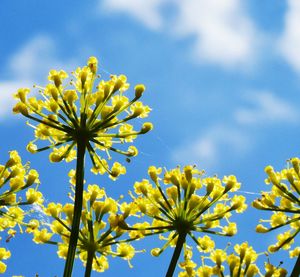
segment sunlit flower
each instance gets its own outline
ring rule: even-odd
[[[260,220],[261,224],[257,225],[256,231],[260,233],[265,233],[280,228],[284,226],[289,227],[289,230],[277,235],[277,243],[270,246],[268,250],[271,252],[275,252],[282,248],[290,251],[290,257],[297,257],[295,254],[295,249],[290,249],[293,243],[295,238],[300,231],[300,159],[294,158],[288,161],[288,167],[279,172],[275,172],[272,166],[268,166],[264,169],[268,176],[266,180],[266,184],[271,184],[272,186],[270,191],[266,192],[262,192],[262,197],[254,201],[252,204],[255,208],[262,210],[273,211],[269,220]]]
[[[36,170],[30,169],[28,163],[23,166],[22,161],[17,151],[11,151],[9,154],[9,160],[3,165],[0,164],[0,231],[6,230],[8,235],[7,240],[8,241],[14,236],[16,232],[14,228],[17,226],[21,228],[23,226],[28,228],[29,224],[25,220],[25,216],[28,211],[24,212],[23,207],[34,203],[39,204],[43,204],[43,198],[41,192],[37,191],[38,186],[40,182],[39,180],[39,176]],[[4,248],[0,248],[0,273],[4,273],[6,270],[6,265],[2,260],[8,259],[11,255],[9,251]]]
[[[125,92],[130,88],[125,75],[111,75],[108,81],[101,79],[97,73],[98,61],[94,56],[88,59],[87,65],[72,72],[74,79],[68,79],[68,74],[64,71],[51,70],[48,77],[50,83],[43,87],[36,86],[39,90],[40,97],[32,96],[28,98],[30,90],[26,88],[19,89],[14,97],[19,100],[13,109],[14,113],[20,113],[31,120],[35,121],[37,125],[28,124],[35,129],[35,139],[28,144],[27,151],[34,153],[48,149],[52,150],[49,156],[51,162],[70,161],[77,157],[75,147],[79,151],[79,145],[88,152],[93,164],[92,170],[95,174],[108,172],[113,179],[125,173],[125,167],[115,163],[111,169],[107,161],[112,158],[110,153],[114,152],[125,155],[129,158],[137,155],[137,149],[131,144],[126,150],[122,149],[121,144],[133,142],[138,135],[146,133],[152,129],[152,124],[147,122],[137,132],[128,122],[135,118],[143,118],[147,117],[151,109],[139,101],[145,89],[144,84],[135,86],[135,96],[130,100]],[[40,148],[35,144],[37,140],[48,141],[47,145]],[[98,153],[105,151],[105,155]]]
[[[119,257],[128,261],[130,268],[131,266],[130,261],[134,256],[137,251],[125,240],[120,239],[126,234],[124,230],[120,229],[120,221],[124,224],[124,220],[132,213],[133,204],[120,203],[106,195],[105,190],[94,184],[88,185],[83,194],[83,209],[81,215],[81,221],[78,241],[76,251],[76,257],[81,260],[86,268],[91,267],[94,271],[103,272],[109,268],[108,256]],[[60,258],[66,259],[68,252],[68,246],[70,239],[74,205],[73,203],[60,204],[51,202],[43,209],[46,216],[51,216],[53,220],[50,224],[41,224],[33,225],[36,226],[28,231],[33,234],[33,239],[35,243],[44,243],[57,245],[58,249],[57,253]],[[69,197],[74,201],[73,196]]]
[[[1,190],[0,195],[0,230],[11,228],[14,228],[18,224],[23,224],[23,221],[25,213],[21,207],[27,205],[35,203],[40,204],[44,201],[42,195],[37,189],[40,182],[39,180],[39,176],[36,170],[29,168],[29,164],[23,165],[20,157],[17,151],[11,151],[9,160],[4,165],[0,165],[0,186]],[[35,189],[31,187],[35,185]]]
[[[229,191],[235,191],[241,186],[234,176],[223,177],[223,181],[216,177],[203,177],[204,172],[198,170],[192,166],[185,166],[182,172],[179,167],[169,171],[166,171],[163,178],[160,177],[163,169],[150,166],[148,172],[152,182],[146,179],[134,184],[134,188],[136,196],[130,193],[138,210],[137,215],[148,220],[143,223],[122,227],[130,231],[130,237],[138,239],[144,236],[159,235],[159,238],[166,241],[162,248],[153,248],[151,254],[158,257],[168,246],[175,246],[178,241],[186,242],[186,237],[190,237],[197,245],[200,251],[207,252],[211,250],[214,246],[214,242],[207,236],[197,238],[196,233],[205,233],[226,236],[232,236],[237,232],[235,223],[228,221],[233,211],[242,212],[246,209],[245,197],[236,195],[230,199]],[[161,184],[161,180],[166,185],[165,189]]]
[[[9,251],[4,248],[0,248],[0,273],[5,273],[7,267],[6,264],[2,261],[8,259],[11,255],[10,251]]]
[[[283,277],[287,276],[287,271],[283,268],[278,266],[276,267],[269,262],[265,263],[265,271],[259,269],[256,263],[258,256],[264,253],[257,254],[255,250],[246,241],[241,244],[237,244],[233,247],[234,251],[228,252],[233,248],[228,246],[224,249],[212,249],[207,253],[203,254],[201,257],[202,261],[202,265],[196,269],[197,265],[192,259],[192,254],[187,255],[185,250],[184,261],[179,264],[184,271],[180,272],[178,276],[185,277],[191,277],[196,276],[203,277],[218,276],[239,277],[243,276],[248,277],[255,277],[253,276],[262,277],[262,276],[269,277]],[[191,252],[193,251],[189,250],[187,251]]]

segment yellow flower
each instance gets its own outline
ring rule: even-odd
[[[262,197],[256,200],[251,204],[256,208],[261,210],[272,211],[272,214],[269,220],[260,220],[263,222],[268,223],[270,227],[260,224],[256,227],[256,231],[260,233],[265,233],[285,226],[290,228],[289,230],[277,236],[277,243],[269,246],[269,252],[275,252],[282,248],[282,249],[289,250],[294,242],[294,239],[300,231],[300,219],[299,215],[300,211],[300,158],[293,158],[288,161],[288,167],[278,172],[276,172],[272,166],[268,166],[264,169],[268,176],[266,180],[266,184],[271,184],[272,186],[271,191],[267,192],[262,192]],[[290,249],[290,255],[293,256],[294,250]]]
[[[137,251],[127,242],[120,241],[121,236],[126,235],[125,231],[119,227],[125,224],[125,220],[132,212],[135,207],[132,203],[119,203],[113,199],[106,196],[105,190],[94,184],[87,186],[87,190],[83,191],[83,208],[81,214],[79,237],[76,249],[76,257],[80,259],[86,267],[88,262],[94,271],[102,272],[108,269],[109,264],[106,256],[120,257],[128,261],[129,266],[131,267],[130,261],[134,256]],[[59,203],[49,203],[47,207],[43,207],[44,213],[54,219],[45,223],[35,224],[35,222],[31,223],[32,228],[28,228],[28,232],[33,234],[33,241],[37,243],[58,245],[57,253],[58,257],[66,259],[68,254],[68,246],[71,234],[71,228],[73,221],[73,215],[74,203],[66,203],[64,206]],[[91,261],[89,259],[89,252],[93,253]],[[73,178],[73,171],[69,174],[71,179]],[[71,200],[74,201],[74,196],[70,195]]]
[[[114,164],[111,169],[107,161],[111,158],[110,153],[115,152],[130,157],[137,155],[137,149],[130,147],[126,151],[118,148],[126,142],[132,143],[138,136],[152,130],[152,123],[144,123],[139,131],[134,130],[133,126],[128,123],[133,119],[147,117],[151,109],[139,101],[145,89],[144,85],[136,85],[135,94],[131,100],[123,94],[130,88],[125,75],[111,75],[109,80],[98,80],[98,84],[94,85],[100,77],[97,73],[98,62],[95,57],[90,57],[86,66],[77,69],[72,73],[75,79],[69,81],[69,86],[65,84],[68,74],[64,71],[51,70],[48,77],[50,83],[43,87],[36,86],[39,90],[41,98],[32,97],[28,98],[29,89],[25,88],[19,89],[14,96],[19,101],[13,109],[14,113],[20,113],[31,120],[37,122],[36,126],[31,125],[35,130],[35,139],[28,144],[27,149],[31,154],[48,149],[52,150],[49,156],[50,162],[70,161],[76,158],[75,147],[80,148],[77,143],[81,142],[83,149],[88,152],[93,164],[92,171],[96,174],[108,172],[114,180],[121,174],[125,174],[125,169],[118,164]],[[38,148],[35,143],[37,140],[48,141],[48,145]],[[97,150],[105,152],[107,159],[101,154]]]
[[[148,224],[142,225],[122,226],[130,232],[130,237],[139,239],[142,235],[159,235],[160,238],[167,241],[159,251],[156,247],[152,252],[153,255],[158,256],[169,246],[174,246],[180,241],[185,243],[188,236],[197,244],[199,251],[209,252],[214,246],[214,242],[207,236],[200,238],[195,237],[197,233],[207,233],[225,236],[233,236],[236,232],[236,224],[228,221],[232,211],[243,212],[247,206],[246,206],[244,197],[235,195],[230,202],[228,193],[232,190],[236,190],[240,185],[234,176],[230,176],[223,179],[224,183],[219,179],[215,177],[202,178],[203,172],[192,166],[187,166],[181,171],[179,167],[165,172],[164,177],[161,177],[162,169],[150,165],[148,173],[154,185],[149,180],[145,179],[140,182],[135,182],[134,186],[134,190],[137,196],[131,195],[138,211],[137,216],[141,217],[145,217],[149,220]],[[221,227],[224,220],[229,224],[225,227]],[[162,180],[166,185],[165,189],[160,185]],[[164,233],[170,233],[167,237],[163,236]],[[142,231],[146,233],[141,234]]]
[[[276,267],[269,263],[265,263],[265,274],[262,273],[256,264],[259,254],[246,242],[242,242],[244,243],[233,245],[234,252],[229,254],[230,245],[223,249],[211,249],[206,256],[202,253],[202,264],[196,271],[198,276],[208,277],[213,276],[227,276],[238,277],[243,276],[247,277],[262,276],[270,277],[273,276],[279,277],[283,277],[287,276],[287,271],[280,267]],[[185,276],[194,276],[192,275],[182,275]]]
[[[214,249],[215,245],[215,243],[209,236],[205,235],[206,236],[200,237],[198,239],[198,245],[197,247],[199,251],[204,252],[210,252]]]
[[[220,249],[217,249],[211,253],[210,258],[213,262],[215,262],[218,267],[221,267],[221,265],[226,259],[226,252]]]
[[[40,243],[44,243],[48,242],[51,239],[52,235],[50,232],[49,234],[47,229],[42,229],[41,231],[37,230],[34,233],[33,231],[34,237],[33,241],[38,244]]]
[[[25,216],[34,210],[30,210],[26,212],[22,209],[23,206],[35,203],[40,205],[43,201],[43,196],[37,189],[39,184],[38,173],[34,170],[29,168],[29,163],[23,165],[20,157],[17,151],[11,151],[9,154],[9,160],[3,165],[0,164],[0,231],[7,230],[7,242],[15,236],[16,232],[16,227],[22,231],[22,227],[25,227],[27,233],[34,232],[39,224],[38,220],[31,220],[27,223]],[[10,252],[4,248],[0,248],[0,273],[4,273],[7,267],[3,260],[10,258]],[[25,97],[27,91],[24,91],[19,93],[21,98]]]

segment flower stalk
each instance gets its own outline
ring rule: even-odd
[[[293,270],[291,274],[291,277],[296,277],[300,276],[300,253],[295,264]]]
[[[84,176],[84,162],[86,146],[84,135],[79,135],[77,141],[77,152],[76,175],[75,197],[74,208],[74,212],[72,225],[69,245],[68,248],[68,252],[65,265],[64,273],[64,277],[71,277],[72,273],[72,270],[74,262],[77,243],[78,240],[80,221],[82,209],[83,198]]]
[[[188,233],[184,232],[180,234],[179,234],[174,252],[173,251],[173,255],[166,274],[166,277],[172,277],[174,273],[176,266],[182,250],[184,244],[186,239],[187,234]]]
[[[93,261],[95,253],[95,251],[91,250],[89,250],[88,253],[87,261],[85,271],[85,277],[89,277],[91,276],[92,266]]]

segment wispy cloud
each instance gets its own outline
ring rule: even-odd
[[[248,107],[240,107],[235,111],[234,115],[237,122],[242,124],[263,125],[286,122],[287,123],[294,123],[299,121],[299,113],[297,109],[292,104],[270,92],[262,91],[249,91],[245,96],[246,103]]]
[[[258,132],[258,128],[267,128],[279,123],[292,124],[299,122],[299,112],[292,104],[270,92],[260,91],[249,91],[243,95],[241,103],[232,112],[231,116],[227,122],[217,123],[208,128],[203,130],[200,134],[189,137],[172,153],[172,158],[175,162],[182,163],[195,163],[200,166],[210,169],[219,165],[224,161],[224,155],[227,160],[229,154],[231,159],[243,157],[253,149],[257,144],[259,140],[257,136]]]
[[[24,81],[0,81],[0,121],[3,121],[7,116],[12,114],[12,109],[15,102],[13,98],[13,93],[17,91],[17,89],[21,87],[25,87],[29,86],[29,83],[23,80]]]
[[[165,2],[169,0],[110,0],[106,0],[104,1],[100,1],[100,8],[105,9],[106,12],[110,12],[127,13],[135,18],[150,29],[156,30],[160,29],[163,25],[163,20],[162,16],[160,12],[160,6]]]
[[[287,61],[295,70],[300,71],[300,57],[299,53],[300,45],[300,28],[299,30],[300,22],[300,2],[297,0],[288,0],[288,7],[285,16],[285,21],[283,33],[279,41],[279,49],[281,53]]]
[[[122,12],[134,17],[147,27],[159,31],[166,32],[170,35],[180,38],[193,37],[192,51],[197,62],[206,63],[213,63],[224,67],[229,68],[251,64],[257,48],[257,43],[260,37],[250,17],[248,16],[241,0],[187,0],[185,1],[175,0],[105,0],[100,2],[100,7],[107,12]],[[174,11],[174,16],[168,17],[164,16],[162,7],[166,7],[170,8]]]
[[[26,79],[29,80],[36,79],[40,77],[39,75],[44,73],[52,60],[53,62],[53,58],[55,50],[55,44],[53,40],[49,36],[43,35],[38,36],[34,37],[23,45],[17,52],[13,54],[9,61],[8,68],[11,73],[10,75],[14,78],[20,80]]]
[[[184,164],[195,164],[199,166],[207,169],[218,165],[223,160],[223,156],[224,150],[230,149],[231,155],[241,155],[247,151],[250,145],[248,138],[245,133],[244,133],[239,129],[229,125],[216,124],[209,128],[203,131],[198,137],[194,138],[190,138],[184,142],[184,144],[178,147],[173,153],[172,159],[177,162]]]
[[[19,48],[19,50],[11,56],[7,65],[6,66],[9,77],[9,79],[4,80],[0,80],[0,113],[1,119],[12,114],[11,112],[14,102],[12,95],[21,87],[32,87],[33,84],[46,79],[48,72],[51,68],[61,68],[61,63],[56,57],[55,49],[56,45],[52,38],[46,35],[39,35],[34,37]],[[67,61],[63,68],[69,68],[73,61]]]

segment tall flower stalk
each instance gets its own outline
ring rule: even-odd
[[[151,166],[148,171],[149,176],[154,184],[154,187],[149,180],[145,179],[141,182],[136,182],[134,185],[136,196],[131,194],[137,209],[137,214],[142,217],[147,218],[152,220],[130,226],[124,223],[123,228],[129,230],[132,240],[146,236],[158,235],[167,242],[160,248],[153,248],[151,254],[158,257],[169,245],[175,247],[166,276],[173,276],[179,257],[188,237],[198,245],[201,249],[205,247],[197,237],[197,233],[205,233],[226,236],[232,236],[237,232],[236,223],[228,221],[232,211],[242,212],[246,209],[245,198],[240,195],[235,195],[231,199],[227,193],[235,191],[241,186],[233,175],[225,177],[221,180],[216,177],[203,177],[204,172],[198,170],[192,166],[185,166],[182,172],[179,167],[170,171],[166,171],[163,178],[159,177],[163,169]],[[162,180],[168,186],[165,190],[161,184]],[[166,238],[162,234],[168,234]]]
[[[147,117],[151,109],[138,101],[146,88],[142,85],[136,85],[134,98],[130,100],[123,94],[129,87],[126,76],[122,75],[118,76],[114,75],[107,81],[100,79],[94,91],[94,83],[101,77],[97,75],[98,60],[92,56],[84,68],[77,68],[73,74],[74,79],[69,80],[69,84],[63,84],[68,77],[65,71],[50,70],[48,79],[51,83],[43,87],[35,86],[39,91],[41,98],[32,97],[28,98],[29,89],[25,88],[18,90],[15,96],[19,101],[12,110],[16,113],[20,113],[31,120],[37,122],[36,127],[30,124],[35,130],[35,139],[28,144],[27,148],[30,152],[34,153],[49,149],[53,150],[49,157],[51,162],[70,161],[76,158],[76,179],[74,213],[71,230],[71,234],[64,272],[64,277],[71,276],[78,238],[80,221],[83,199],[85,159],[85,154],[88,153],[93,164],[92,171],[96,174],[103,174],[107,172],[112,179],[116,179],[121,174],[125,174],[126,168],[116,161],[110,168],[108,161],[111,157],[110,152],[122,154],[129,158],[137,155],[137,149],[131,144],[127,150],[122,150],[114,146],[132,142],[138,135],[146,133],[152,129],[152,123],[144,123],[139,131],[135,131],[128,122],[133,119]],[[38,148],[35,143],[38,139],[50,142],[48,145]],[[105,153],[106,158],[98,154],[99,150]]]

